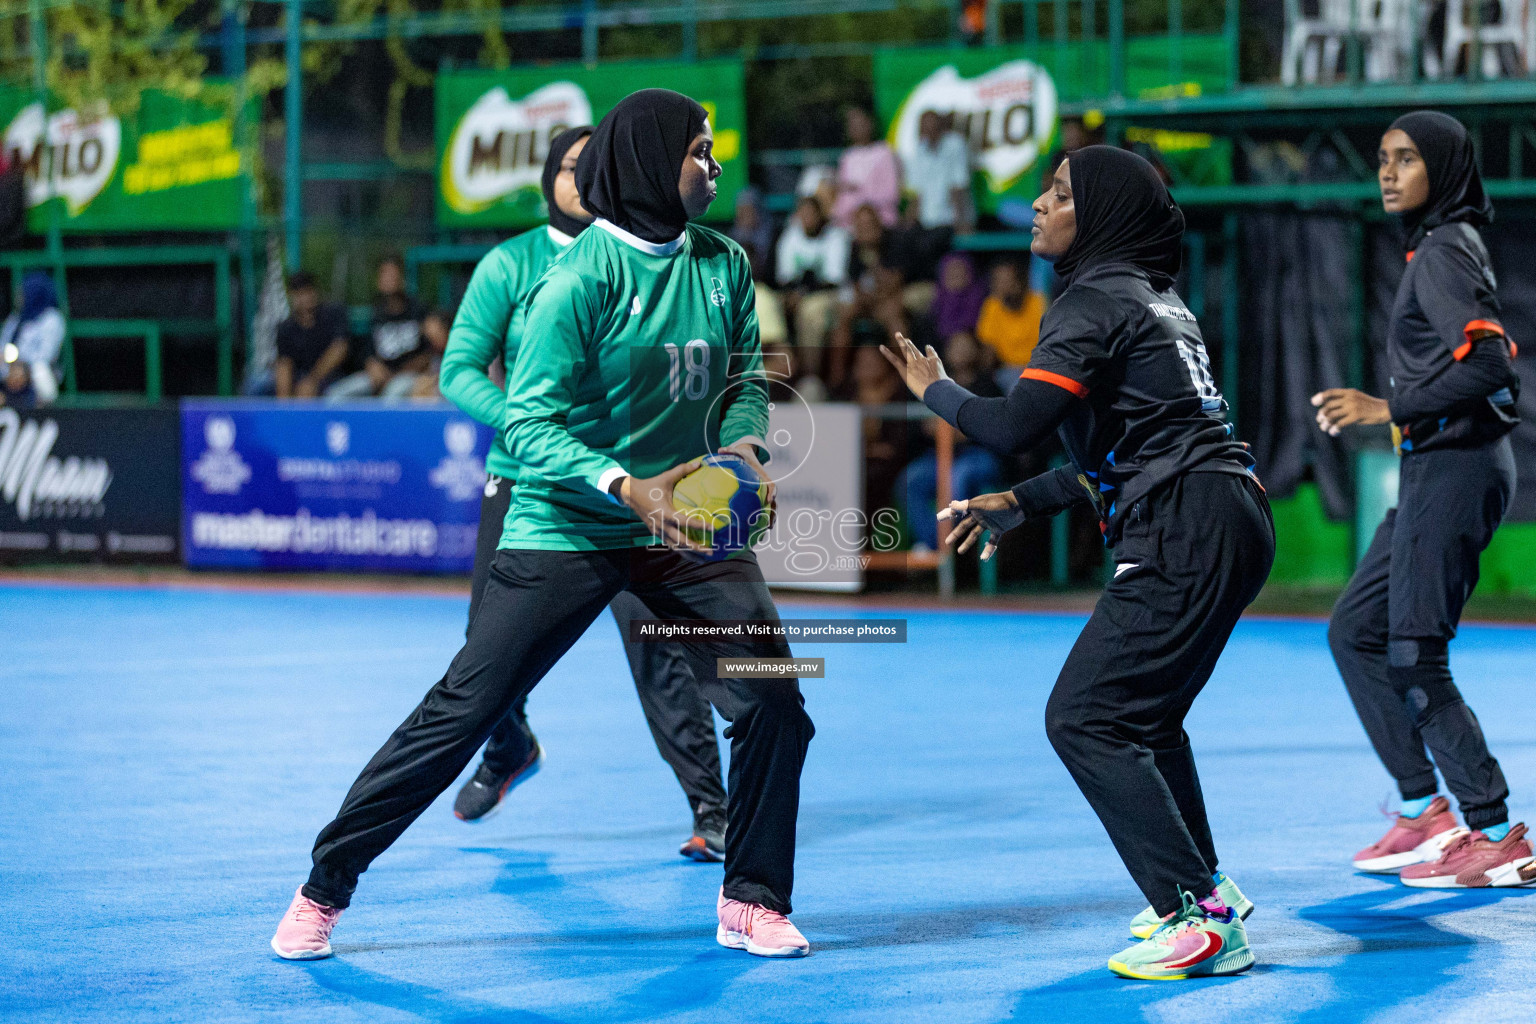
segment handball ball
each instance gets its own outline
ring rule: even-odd
[[[704,561],[719,561],[756,544],[767,530],[766,484],[746,461],[737,456],[716,454],[703,458],[701,467],[683,478],[674,488],[673,505],[687,520],[687,533],[690,539],[709,548],[708,553],[686,552]]]

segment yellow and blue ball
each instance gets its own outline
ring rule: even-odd
[[[686,518],[689,539],[710,548],[708,553],[689,553],[704,561],[720,561],[755,545],[766,531],[768,524],[767,485],[746,461],[737,456],[716,454],[705,457],[700,468],[683,478],[674,488],[673,505]]]

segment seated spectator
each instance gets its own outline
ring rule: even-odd
[[[837,201],[837,167],[829,165],[809,165],[803,169],[796,187],[796,197],[814,197],[820,201],[823,211],[830,211]]]
[[[901,180],[900,165],[894,152],[884,140],[876,137],[875,123],[869,112],[857,107],[850,107],[846,113],[846,127],[850,145],[841,155],[838,166],[836,202],[832,210],[833,220],[852,230],[855,214],[864,205],[872,205],[884,226],[894,226],[897,222]]]
[[[761,193],[755,188],[748,186],[737,192],[734,221],[728,232],[729,236],[743,248],[752,264],[754,280],[770,281],[774,278],[771,272],[774,237],[772,221],[762,206]]]
[[[989,294],[982,306],[976,330],[976,338],[994,351],[1002,365],[997,374],[1000,386],[1009,389],[1028,362],[1039,336],[1039,326],[1046,304],[1043,296],[1029,288],[1027,271],[1016,260],[1004,259],[992,267]]]
[[[865,510],[869,515],[893,505],[893,487],[902,469],[922,446],[922,433],[918,422],[901,417],[875,416],[873,407],[887,405],[904,405],[908,397],[901,379],[882,355],[877,340],[871,338],[868,343],[859,344],[852,353],[851,398],[866,408],[862,423],[865,483]]]
[[[958,332],[946,339],[943,354],[946,370],[954,381],[977,396],[986,397],[1002,397],[1002,392],[994,379],[998,365],[997,358],[992,349],[978,342],[971,332]]]
[[[313,398],[319,396],[345,363],[349,350],[347,313],[340,304],[322,302],[314,276],[305,271],[298,271],[291,276],[288,283],[290,316],[278,325],[276,342],[278,355],[274,364],[276,397],[281,398]]]
[[[410,382],[409,389],[402,387],[396,392],[402,391],[412,399],[427,401],[442,400],[438,384],[442,356],[446,348],[453,317],[450,312],[440,309],[435,309],[425,314],[421,322],[421,333],[428,356],[428,362],[424,369],[416,372],[402,372],[390,383],[408,378]],[[387,387],[386,397],[390,397]]]
[[[889,339],[897,332],[910,334],[911,317],[928,313],[934,294],[934,283],[912,280],[919,272],[909,236],[899,230],[886,230],[873,207],[867,205],[860,208],[855,217],[854,244],[850,252],[848,270],[841,294],[837,326],[833,334],[833,349],[828,372],[828,383],[835,389],[842,385],[856,327],[863,321],[877,325]]]
[[[421,330],[422,310],[414,299],[406,293],[403,262],[391,255],[379,263],[370,335],[371,348],[363,370],[338,380],[325,392],[328,399],[345,400],[379,395],[390,399],[407,397],[432,357]]]
[[[0,384],[0,403],[22,408],[49,405],[56,399],[62,375],[61,359],[65,334],[65,321],[57,305],[57,296],[53,278],[46,273],[34,271],[26,274],[22,282],[22,307],[8,316],[0,330],[0,350],[3,354],[3,380]]]
[[[962,253],[950,253],[941,260],[938,270],[935,296],[930,312],[941,351],[945,350],[949,339],[958,334],[974,334],[982,307],[987,295],[987,291],[970,256]]]
[[[937,516],[937,449],[929,449],[907,465],[896,482],[895,492],[904,498],[914,540],[914,550],[936,550],[938,543]],[[992,378],[997,365],[992,351],[978,343],[969,332],[958,332],[949,337],[944,352],[945,367],[952,379],[976,395],[983,397],[1000,397],[1002,393]],[[966,498],[997,490],[1003,483],[1003,462],[992,450],[967,442],[963,434],[957,432],[951,466],[951,498]],[[924,432],[931,438],[936,436],[939,419],[923,420]]]
[[[829,222],[819,200],[807,195],[798,201],[795,214],[786,226],[778,241],[776,276],[785,314],[794,325],[796,346],[799,351],[802,372],[818,379],[822,372],[822,352],[837,309],[838,288],[846,279],[851,241],[845,230]]]
[[[783,301],[773,287],[772,265],[774,252],[774,235],[772,222],[761,204],[761,193],[749,186],[737,193],[734,222],[728,233],[741,246],[748,257],[754,282],[755,309],[758,317],[760,339],[764,346],[777,343],[788,343],[788,332]]]
[[[944,120],[936,110],[925,110],[919,118],[918,141],[904,168],[906,182],[912,196],[907,215],[923,230],[935,234],[934,244],[940,252],[948,248],[954,233],[969,231],[974,219],[971,191],[971,159],[968,145],[961,134],[947,128]]]

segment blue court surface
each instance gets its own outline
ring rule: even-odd
[[[6,939],[0,966],[0,1019],[43,1022],[238,1021],[650,1022],[993,1021],[1530,1021],[1536,1011],[1536,891],[1430,893],[1350,872],[1347,857],[1386,829],[1376,806],[1393,791],[1354,718],[1315,621],[1245,620],[1189,723],[1225,867],[1259,905],[1248,930],[1260,962],[1249,974],[1216,981],[1140,983],[1117,980],[1103,968],[1143,901],[1042,734],[1044,698],[1082,620],[1071,615],[871,610],[910,620],[905,646],[802,646],[798,653],[828,657],[828,678],[803,684],[818,729],[804,774],[795,918],[815,946],[808,960],[770,962],[715,946],[714,904],[721,868],[679,859],[688,808],[644,727],[611,620],[603,618],[530,698],[530,716],[549,754],[544,769],[490,822],[470,827],[452,818],[450,789],[367,874],[335,934],[336,959],[304,965],[277,960],[267,941],[308,865],[310,844],[367,758],[442,672],[462,636],[466,600],[446,596],[2,585],[4,713],[0,718],[0,899]],[[1515,819],[1536,819],[1536,630],[1469,625],[1453,648],[1453,665],[1511,779]],[[786,616],[858,614],[785,601]]]

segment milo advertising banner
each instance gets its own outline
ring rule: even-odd
[[[150,91],[143,94],[137,112],[124,118],[105,110],[46,109],[29,91],[0,89],[0,125],[4,125],[3,147],[6,160],[24,167],[30,227],[37,232],[47,229],[50,201],[59,203],[63,230],[223,229],[239,222],[241,194],[248,173],[234,139],[233,114],[225,107]]]
[[[714,155],[722,166],[718,197],[710,210],[710,219],[730,219],[737,190],[746,185],[745,114],[741,61],[723,60],[683,64],[604,65],[594,69],[578,64],[526,70],[457,72],[441,74],[436,81],[437,146],[439,154],[438,222],[445,226],[518,228],[536,224],[548,216],[539,186],[550,139],[568,127],[594,123],[629,93],[642,88],[671,88],[695,98],[708,109],[715,140]]]
[[[995,214],[1009,200],[1030,202],[1038,195],[1044,162],[1058,143],[1059,105],[1108,93],[1108,44],[1092,41],[1017,47],[906,49],[881,50],[874,59],[876,110],[888,126],[888,141],[905,160],[918,146],[918,119],[929,109],[953,119],[954,127],[968,138],[974,158],[980,211]],[[1170,53],[1165,37],[1126,40],[1126,89],[1131,96],[1198,95],[1227,88],[1224,43],[1220,37],[1181,37],[1178,52]],[[1204,150],[1221,143],[1207,135],[1159,132],[1147,134],[1150,143]]]

